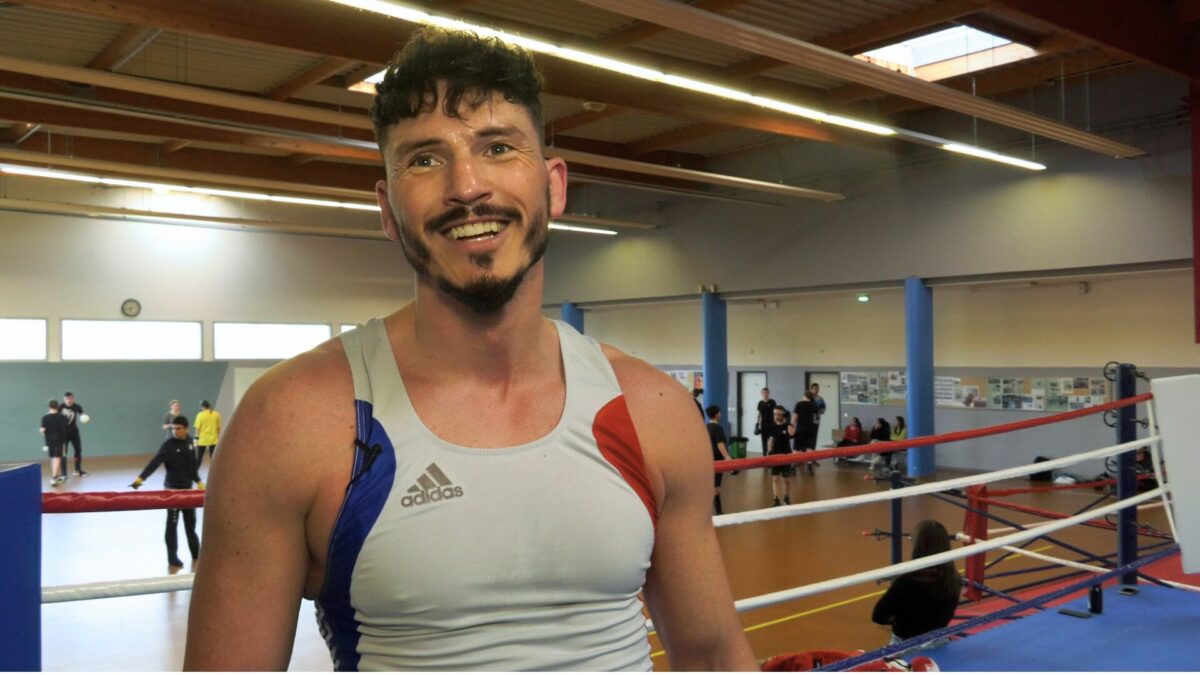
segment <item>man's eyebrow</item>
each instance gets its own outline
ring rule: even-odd
[[[430,137],[431,138],[418,139],[398,144],[393,151],[393,157],[400,158],[417,151],[436,147],[444,143],[441,139]]]
[[[520,128],[514,125],[491,125],[493,126],[484,127],[477,131],[475,135],[478,138],[490,138],[500,136],[514,136],[524,139],[525,135]]]

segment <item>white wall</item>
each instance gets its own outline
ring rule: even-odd
[[[1077,281],[1046,281],[1033,284],[937,286],[933,292],[935,361],[937,367],[1098,367],[1114,359],[1149,367],[1200,368],[1200,347],[1194,341],[1191,306],[1193,292],[1191,271],[1173,271],[1091,278],[1083,294]],[[730,367],[797,365],[820,367],[851,365],[904,365],[904,294],[900,289],[870,292],[871,302],[859,303],[853,293],[826,293],[775,298],[767,303],[733,302],[728,305]],[[702,362],[700,307],[698,301],[605,308],[585,311],[586,332],[648,362],[664,364],[693,364]]]
[[[204,320],[207,357],[211,358],[211,322],[218,321],[317,323],[333,324],[356,323],[394,310],[413,296],[413,275],[398,246],[386,242],[235,231],[195,227],[0,212],[0,316],[50,319],[50,355],[58,356],[59,319],[120,319],[119,306],[126,297],[140,300],[143,320]]]

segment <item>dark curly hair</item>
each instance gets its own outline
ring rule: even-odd
[[[484,37],[472,32],[448,30],[429,26],[417,30],[389,64],[384,79],[376,87],[377,94],[370,113],[381,148],[386,144],[388,129],[398,121],[412,118],[438,108],[438,82],[446,82],[446,98],[440,102],[443,112],[449,117],[459,117],[462,103],[473,109],[486,102],[493,93],[500,93],[507,101],[523,107],[529,112],[539,139],[543,140],[542,110],[539,95],[544,84],[528,51],[494,37]]]

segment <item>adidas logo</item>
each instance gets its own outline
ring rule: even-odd
[[[435,463],[429,465],[414,485],[409,488],[406,495],[401,499],[401,506],[405,508],[463,497],[464,493],[463,487],[455,486]]]

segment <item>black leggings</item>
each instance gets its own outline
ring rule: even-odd
[[[196,465],[198,469],[202,464],[206,451],[208,452],[211,462],[211,458],[215,458],[215,451],[216,445],[198,445],[197,448]]]
[[[200,551],[200,540],[196,531],[196,509],[167,509],[165,540],[169,564],[178,560],[177,549],[177,525],[180,513],[183,515],[184,527],[189,549],[193,560],[198,559]]]
[[[73,427],[69,427],[63,444],[64,450],[64,454],[63,473],[66,474],[66,464],[67,450],[69,446],[74,446],[74,463],[76,472],[82,472],[82,460],[81,437],[78,429]]]

